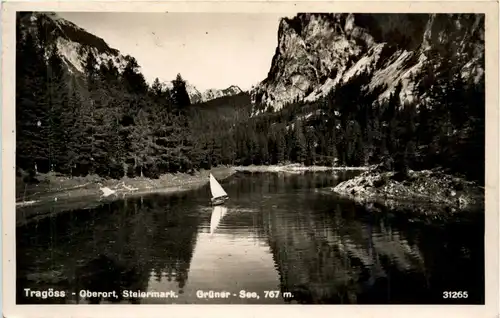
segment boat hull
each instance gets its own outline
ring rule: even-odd
[[[215,206],[216,205],[220,205],[226,202],[229,198],[228,196],[224,196],[222,197],[212,198],[211,200],[211,204]]]

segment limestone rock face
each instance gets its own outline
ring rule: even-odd
[[[476,78],[483,74],[484,44],[484,15],[459,14],[352,14],[300,13],[292,19],[283,18],[280,23],[278,33],[278,43],[268,75],[264,80],[251,91],[252,100],[257,106],[253,113],[259,113],[271,105],[275,111],[294,101],[315,101],[354,76],[366,71],[371,79],[369,86],[371,91],[382,88],[379,100],[387,97],[395,88],[397,83],[401,82],[403,86],[400,96],[401,100],[412,99],[411,91],[426,59],[425,52],[431,49],[446,49],[447,45],[454,44],[454,53],[467,55],[461,71],[466,75]]]
[[[112,48],[101,38],[90,33],[67,20],[60,17],[55,13],[46,12],[19,13],[19,30],[24,37],[29,32],[34,38],[38,38],[42,36],[46,39],[45,46],[56,46],[57,52],[62,58],[67,67],[69,72],[73,74],[83,74],[87,57],[90,54],[94,55],[98,67],[103,63],[112,62],[119,71],[123,71],[127,62],[125,56],[122,55],[119,50]]]
[[[48,47],[54,45],[57,49],[57,53],[61,57],[67,68],[68,72],[74,76],[84,78],[86,60],[89,54],[93,55],[96,62],[96,67],[99,68],[101,64],[110,62],[122,73],[127,63],[127,58],[118,50],[110,47],[102,38],[88,32],[82,28],[52,12],[30,12],[30,13],[20,13],[19,30],[24,36],[29,32],[35,39],[43,35],[48,40],[45,45]],[[224,89],[210,89],[201,93],[193,84],[186,80],[186,88],[192,104],[199,103],[226,96],[236,95],[242,92],[240,88],[234,85]],[[167,82],[163,85],[171,89],[173,83]]]
[[[239,94],[243,92],[238,86],[233,85],[225,89],[209,89],[203,92],[202,95],[202,101],[204,102],[218,98],[224,97],[227,96],[231,96]]]

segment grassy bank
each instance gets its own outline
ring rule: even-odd
[[[161,192],[175,192],[193,189],[202,186],[208,182],[209,173],[212,173],[217,179],[221,180],[227,178],[235,172],[234,168],[222,167],[208,170],[204,170],[198,171],[192,174],[186,174],[180,173],[163,175],[158,179],[140,178],[105,179],[95,175],[83,177],[69,177],[52,173],[37,175],[34,181],[28,183],[24,181],[22,177],[16,177],[16,206],[19,207],[36,205],[48,202],[72,201],[83,198],[99,198],[104,193],[99,189],[106,187],[117,192],[109,196],[110,198]]]

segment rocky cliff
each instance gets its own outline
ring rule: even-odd
[[[193,85],[186,81],[186,88],[190,98],[192,104],[202,103],[207,102],[211,100],[228,96],[233,96],[239,94],[243,92],[238,86],[233,85],[225,89],[217,89],[213,88],[205,90],[206,91],[201,92]],[[171,83],[167,83],[166,86],[170,88],[172,87]]]
[[[227,96],[231,96],[236,95],[242,93],[242,91],[238,86],[232,85],[231,86],[225,89],[209,89],[202,93],[202,101],[205,102],[210,100]]]
[[[69,21],[60,17],[56,14],[51,12],[36,12],[32,13],[20,13],[18,26],[20,32],[25,36],[26,32],[30,32],[35,38],[44,37],[48,40],[44,41],[47,46],[54,45],[57,49],[58,54],[62,58],[70,73],[75,74],[84,74],[85,62],[88,54],[93,54],[97,63],[97,67],[103,63],[110,61],[116,66],[119,71],[123,71],[126,64],[125,57],[116,49],[112,48],[102,39],[88,32]]]
[[[57,49],[58,54],[62,59],[70,74],[80,77],[84,74],[87,55],[92,54],[97,62],[95,67],[99,68],[101,64],[113,63],[118,70],[122,73],[127,63],[126,58],[119,50],[110,47],[102,38],[90,33],[71,22],[58,16],[55,12],[27,12],[20,14],[20,19],[18,24],[19,30],[24,36],[29,32],[36,38],[44,37],[49,41],[43,41],[49,45],[54,45]],[[193,84],[186,80],[186,88],[192,103],[196,103],[205,102],[220,97],[236,95],[242,92],[240,88],[236,86],[231,86],[225,89],[210,89],[201,93]],[[172,84],[168,82],[163,86],[171,88]]]
[[[251,93],[253,102],[258,105],[257,112],[271,105],[276,110],[296,100],[315,101],[351,78],[365,71],[371,78],[369,85],[371,91],[377,88],[381,90],[380,99],[388,97],[399,81],[404,85],[399,98],[403,99],[412,98],[412,88],[419,79],[419,75],[430,50],[447,50],[450,54],[463,55],[462,73],[475,78],[484,73],[484,15],[462,14],[328,14],[301,13],[293,18],[283,18],[280,23],[278,33],[278,43],[268,75]]]

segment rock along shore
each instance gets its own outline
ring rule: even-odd
[[[360,203],[381,202],[386,202],[393,207],[399,204],[419,203],[420,204],[438,205],[446,207],[452,211],[462,210],[472,206],[484,205],[484,188],[474,182],[468,181],[463,178],[450,175],[445,173],[439,169],[416,171],[409,171],[406,176],[393,172],[387,171],[381,171],[375,168],[362,173],[354,178],[340,183],[331,190],[340,195],[349,197]]]

